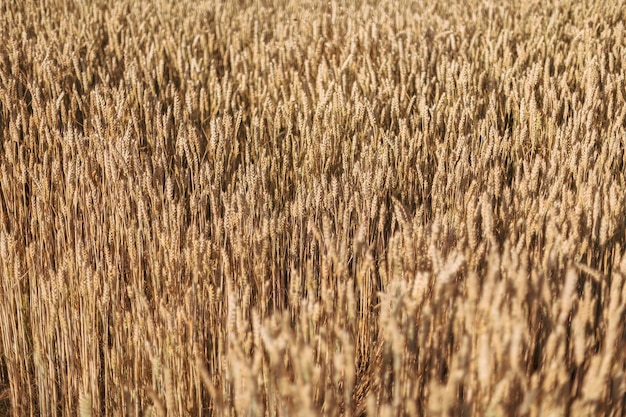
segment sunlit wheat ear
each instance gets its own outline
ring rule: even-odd
[[[79,416],[82,417],[91,417],[92,415],[92,406],[91,397],[88,395],[82,395],[80,396],[79,405]]]

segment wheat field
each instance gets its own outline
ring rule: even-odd
[[[563,0],[323,1],[4,0],[0,8],[0,416],[619,416],[626,415],[626,4],[622,1]]]

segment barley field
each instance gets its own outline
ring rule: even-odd
[[[328,1],[4,0],[0,8],[0,416],[621,416],[626,414],[626,5],[625,1],[560,0]]]

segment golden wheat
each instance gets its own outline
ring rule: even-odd
[[[626,116],[625,2],[553,0],[542,2],[352,0],[321,2],[285,0],[64,2],[27,0],[0,4],[0,273],[0,415],[24,416],[367,415],[626,415],[626,322]]]

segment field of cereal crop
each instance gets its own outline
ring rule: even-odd
[[[626,3],[620,0],[470,1],[124,0],[0,1],[0,414],[14,416],[573,416],[626,414]]]

